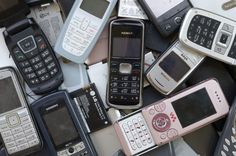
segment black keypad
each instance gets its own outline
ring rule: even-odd
[[[40,56],[37,56],[35,57],[31,59],[30,58],[30,63],[33,64],[35,64],[41,61],[41,60]]]
[[[33,71],[32,67],[26,67],[28,68],[23,68],[23,72],[26,74],[34,72]]]
[[[33,66],[34,69],[37,70],[41,69],[43,66],[44,68],[44,66],[43,62],[40,62],[34,65]]]
[[[47,72],[46,68],[42,68],[42,69],[36,71],[37,75],[40,76],[46,73]]]
[[[215,37],[215,35],[220,24],[220,22],[216,20],[200,15],[195,15],[197,16],[194,16],[191,22],[187,32],[187,38],[191,41],[203,47],[210,49],[212,48],[212,44]],[[221,39],[224,40],[224,39],[225,38]]]
[[[52,56],[49,56],[44,60],[45,64],[49,64],[53,59]]]
[[[236,36],[235,36],[232,46],[229,52],[228,56],[234,59],[236,59]]]
[[[24,61],[19,63],[22,68],[29,67],[30,65],[29,61]]]
[[[49,80],[55,76],[58,72],[58,68],[56,63],[53,58],[53,57],[50,53],[50,49],[47,49],[47,45],[43,37],[39,36],[38,36],[34,38],[30,36],[31,37],[28,37],[24,40],[19,42],[17,47],[16,46],[13,50],[13,54],[15,58],[22,70],[22,71],[30,84],[35,85],[45,81]],[[25,53],[20,49],[26,50],[26,51],[33,48],[35,42],[36,43],[38,48],[34,49],[29,52]],[[36,41],[34,42],[33,38]],[[18,46],[21,46],[21,48],[19,47]]]
[[[119,69],[120,63],[116,61],[111,61],[110,65],[111,69],[110,70],[111,74],[110,79],[110,94],[109,98],[110,102],[115,101],[115,102],[119,101],[121,103],[126,103],[128,102],[137,104],[139,102],[140,82],[140,80],[141,64],[138,62],[129,63],[132,65],[132,69],[131,74],[123,74],[123,75],[119,73]]]

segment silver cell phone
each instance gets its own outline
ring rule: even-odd
[[[41,148],[41,141],[39,135],[38,130],[37,130],[30,112],[28,106],[16,74],[13,68],[2,68],[0,71],[0,131],[1,137],[7,152],[10,155],[26,155],[35,152]]]
[[[206,57],[202,54],[200,54],[191,49],[184,46],[178,41],[176,41],[160,58],[153,63],[146,73],[146,75],[147,79],[153,87],[161,93],[165,95],[169,95],[171,93],[181,84],[185,81],[188,77],[198,66],[204,59]]]
[[[203,10],[195,8],[191,8],[186,15],[180,30],[179,39],[183,44],[201,53],[218,60],[231,65],[236,65],[236,28],[236,21],[234,21],[216,14]]]
[[[110,106],[115,107],[121,109],[132,109],[139,108],[142,104],[142,96],[143,78],[142,73],[143,75],[144,57],[144,24],[140,20],[128,19],[118,19],[114,20],[110,23],[109,46],[109,58],[108,63],[109,67],[107,91],[107,102]]]
[[[54,48],[55,52],[72,61],[78,63],[84,63],[90,53],[95,45],[112,12],[112,11],[116,4],[118,0],[76,0],[74,3],[62,29],[59,36]]]

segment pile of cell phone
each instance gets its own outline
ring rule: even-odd
[[[106,94],[106,104],[117,109],[127,109],[135,111],[117,120],[113,125],[125,155],[142,155],[165,144],[211,123],[225,116],[229,110],[229,105],[217,80],[212,78],[173,94],[182,85],[204,60],[208,56],[230,65],[236,65],[236,22],[227,18],[208,11],[192,7],[188,0],[125,0],[121,1],[115,0],[70,0],[71,6],[62,7],[65,1],[57,0],[66,19],[62,29],[53,48],[45,35],[35,20],[26,16],[29,12],[28,6],[33,6],[45,3],[53,3],[53,0],[13,0],[9,2],[5,0],[0,1],[0,26],[5,28],[3,35],[10,55],[24,81],[35,94],[43,96],[29,106],[16,71],[13,67],[0,68],[0,134],[8,155],[29,155],[40,151],[45,147],[51,155],[65,156],[84,155],[94,156],[98,155],[88,133],[90,133],[104,128],[111,123],[94,84],[76,91],[70,94],[64,90],[59,90],[60,86],[69,75],[64,75],[57,57],[61,56],[77,64],[83,64],[95,46],[104,28],[117,4],[119,13],[123,18],[112,18],[109,24],[108,57],[107,56],[108,68]],[[163,38],[172,38],[173,42],[166,51],[156,59],[144,74],[145,36],[145,21],[149,19]],[[235,135],[236,131],[233,125],[235,112],[233,105],[223,134],[215,155],[228,155],[229,150],[236,141]],[[146,78],[153,88],[162,94],[170,96],[143,107],[144,78]],[[232,150],[231,154],[236,155],[236,151]]]

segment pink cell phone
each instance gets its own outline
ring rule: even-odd
[[[218,82],[214,79],[210,79],[190,88],[187,89],[169,98],[156,102],[151,105],[144,108],[140,111],[129,116],[121,119],[114,124],[114,126],[122,145],[126,155],[136,155],[143,152],[148,151],[153,148],[160,145],[164,144],[213,122],[227,114],[229,110],[228,102],[227,101]],[[147,140],[146,143],[148,144],[143,144],[141,140]],[[139,145],[140,139],[142,147]],[[138,133],[138,138],[135,134]],[[143,132],[138,132],[141,130]]]

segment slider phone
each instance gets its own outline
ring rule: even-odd
[[[115,129],[123,148],[124,152],[128,155],[137,155],[148,150],[154,149],[156,145],[160,146],[169,142],[177,138],[187,134],[213,122],[224,116],[228,113],[229,108],[228,104],[220,87],[218,83],[215,79],[211,79],[186,89],[173,96],[154,103],[149,106],[145,107],[134,114],[119,120],[114,124]]]
[[[183,44],[201,53],[218,60],[231,65],[236,65],[236,21],[234,21],[216,14],[204,10],[193,8],[187,13],[180,30],[179,39]]]
[[[19,82],[18,78],[14,69],[9,67],[5,68],[1,68],[0,71],[0,128],[1,140],[5,147],[8,155],[17,156],[22,156],[26,155],[31,154],[40,150],[42,146],[41,139],[33,119],[26,100],[22,89]]]
[[[33,111],[37,122],[40,128],[40,130],[45,140],[45,143],[48,147],[51,153],[58,156],[84,155],[93,156],[97,155],[92,143],[85,129],[85,126],[82,119],[76,117],[76,112],[72,105],[76,105],[74,103],[66,91],[61,91],[48,95],[38,100],[31,105]]]
[[[115,7],[117,0],[76,0],[67,18],[56,43],[54,49],[57,53],[70,60],[76,63],[84,63],[93,48],[110,16],[114,7]]]

